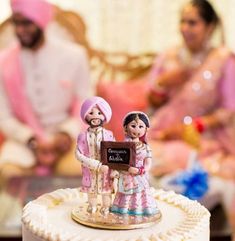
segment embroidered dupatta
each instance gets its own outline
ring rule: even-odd
[[[184,117],[187,116],[195,117],[208,114],[218,108],[225,108],[231,111],[235,112],[235,95],[231,93],[235,91],[235,60],[233,54],[225,48],[219,48],[219,49],[212,51],[208,56],[204,62],[191,78],[186,82],[182,86],[175,94],[171,96],[170,100],[158,110],[157,110],[152,118],[152,127],[150,131],[150,135],[155,131],[159,131],[178,123],[182,123]],[[230,125],[220,128],[218,128],[213,131],[213,135],[217,138],[221,146],[231,153],[235,154],[235,134],[234,128],[235,124],[231,123]],[[158,60],[158,64],[154,67],[153,72],[159,74],[163,71],[158,70],[161,65]]]
[[[213,51],[207,58],[203,64],[187,82],[183,83],[180,89],[172,95],[169,101],[158,110],[155,113],[152,119],[152,130],[159,130],[164,129],[169,127],[173,124],[182,122],[183,118],[188,115],[192,117],[199,116],[203,115],[213,110],[216,106],[219,101],[220,94],[218,88],[219,82],[221,81],[223,70],[224,65],[230,54],[225,48],[221,48],[221,49]]]

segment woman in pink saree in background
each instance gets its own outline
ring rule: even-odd
[[[219,24],[219,19],[213,8],[207,1],[193,0],[188,3],[183,9],[181,15],[180,29],[184,42],[182,46],[171,49],[157,58],[150,77],[151,83],[150,99],[156,108],[155,112],[152,118],[152,127],[150,135],[152,140],[151,145],[158,160],[164,159],[164,171],[169,171],[186,166],[191,147],[185,139],[185,126],[193,125],[201,135],[200,142],[200,151],[202,159],[205,159],[207,164],[211,161],[217,160],[217,165],[209,165],[213,172],[220,172],[218,164],[219,162],[222,169],[223,175],[229,176],[234,175],[235,165],[235,133],[234,124],[235,120],[234,116],[235,106],[235,58],[227,48],[221,46],[216,48],[210,43],[211,37],[214,31]],[[196,138],[191,135],[191,142]],[[231,166],[234,168],[231,173]],[[161,170],[159,167],[155,171]]]
[[[155,168],[153,168],[153,174],[158,175],[173,171],[179,168],[185,168],[190,155],[196,146],[199,151],[199,158],[210,173],[222,176],[223,183],[228,179],[234,192],[235,164],[235,67],[235,58],[231,52],[223,46],[214,48],[210,41],[213,33],[220,23],[218,16],[211,5],[206,0],[193,0],[185,5],[181,13],[180,29],[183,39],[183,45],[169,50],[159,56],[156,60],[150,75],[151,85],[151,89],[149,98],[155,108],[152,118],[152,127],[150,131],[150,137],[152,141],[149,143],[153,152],[153,158],[156,162]],[[221,192],[223,192],[226,209],[231,207],[232,194],[229,195],[221,185]]]

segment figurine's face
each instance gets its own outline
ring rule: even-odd
[[[97,127],[102,125],[105,119],[105,117],[101,111],[97,107],[93,107],[88,113],[86,116],[86,119],[88,123],[91,127]]]
[[[146,132],[147,128],[145,124],[142,120],[138,118],[139,119],[136,119],[127,124],[126,129],[127,135],[132,138],[138,138],[143,136]]]

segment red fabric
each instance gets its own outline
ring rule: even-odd
[[[193,123],[196,129],[199,133],[203,133],[205,130],[205,124],[201,118],[197,118],[193,120]]]
[[[5,139],[3,134],[0,132],[0,147],[4,141],[4,139]]]
[[[139,169],[139,175],[141,175],[145,174],[145,169],[142,165]]]
[[[145,80],[135,80],[123,83],[108,83],[100,82],[97,87],[97,94],[105,99],[110,105],[112,109],[113,114],[110,122],[105,127],[113,131],[114,135],[117,140],[124,140],[124,133],[122,125],[122,121],[124,117],[128,112],[133,111],[141,111],[146,112],[148,107],[148,100],[147,96],[149,87]]]

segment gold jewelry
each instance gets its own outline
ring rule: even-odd
[[[137,113],[135,119],[135,120],[138,124],[138,122],[140,119]]]
[[[206,44],[204,48],[199,52],[194,54],[189,51],[186,47],[182,47],[180,50],[179,55],[180,60],[182,61],[184,65],[189,67],[196,68],[200,66],[208,55],[208,54],[212,48],[210,45]]]

